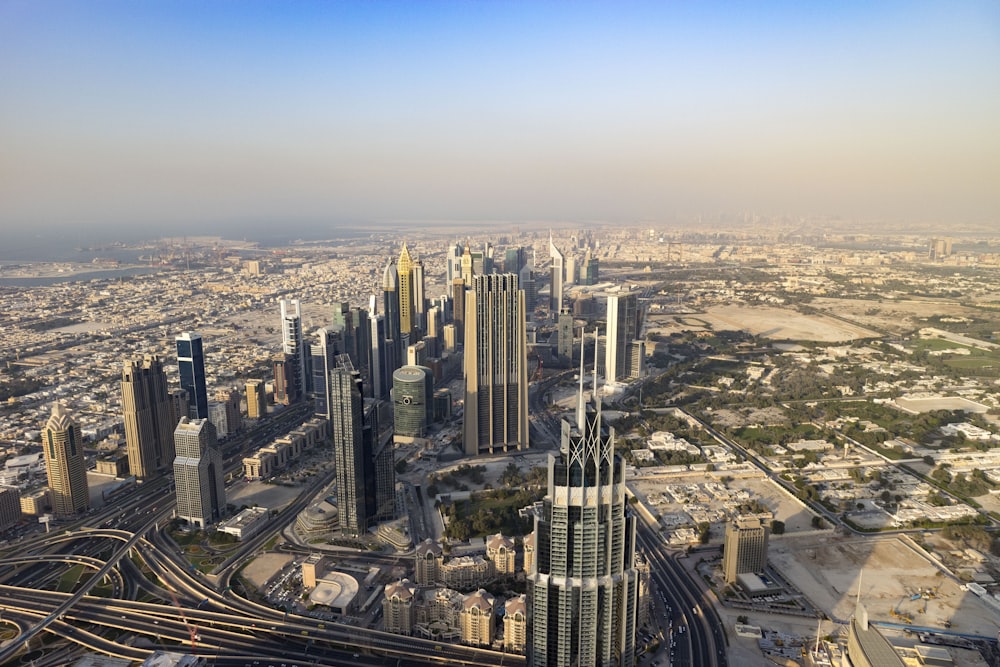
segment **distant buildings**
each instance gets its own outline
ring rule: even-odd
[[[208,419],[190,419],[185,417],[181,419],[174,433],[176,456],[174,463],[174,471],[177,507],[176,512],[177,516],[192,525],[203,528],[212,524],[222,518],[226,507],[222,457],[216,443],[215,428]]]
[[[757,516],[737,516],[727,523],[725,541],[723,566],[725,581],[729,584],[736,583],[740,574],[763,572],[766,565],[768,538],[770,530],[769,522]]]
[[[176,345],[181,387],[187,394],[189,405],[189,412],[187,416],[196,419],[208,419],[208,400],[202,336],[196,333],[184,332],[176,337]]]
[[[465,359],[464,369],[465,375],[464,446],[468,455],[504,452],[525,449],[529,447],[527,397],[528,383],[527,368],[526,316],[523,291],[518,288],[518,278],[514,273],[474,276],[471,289],[466,292]]]
[[[174,459],[173,433],[177,422],[172,421],[173,410],[167,387],[167,379],[160,360],[153,354],[125,362],[121,383],[122,404],[129,471],[139,480],[151,479],[169,468]]]
[[[85,511],[89,508],[89,492],[83,450],[83,442],[80,427],[74,422],[63,404],[57,402],[53,406],[51,415],[42,432],[42,443],[52,507],[54,514],[59,517],[70,517]]]

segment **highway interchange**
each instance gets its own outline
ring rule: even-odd
[[[141,662],[157,649],[199,654],[215,665],[296,666],[317,665],[414,665],[523,666],[524,656],[394,634],[275,609],[236,595],[230,585],[233,575],[332,481],[328,474],[316,480],[272,521],[269,529],[246,541],[209,575],[194,569],[165,530],[175,505],[168,477],[141,485],[114,504],[48,534],[28,536],[0,550],[0,621],[9,638],[0,648],[0,665],[18,657],[38,667],[58,667],[84,650]],[[662,636],[671,648],[673,665],[726,666],[725,635],[707,593],[691,579],[651,528],[640,521],[639,546],[651,565],[656,619],[662,623]],[[294,428],[306,413],[289,411],[279,419],[246,436],[241,445],[227,447],[229,467],[237,465],[242,453],[285,429]],[[542,409],[536,432],[550,437],[553,417]],[[69,576],[79,576],[74,586],[59,586]]]

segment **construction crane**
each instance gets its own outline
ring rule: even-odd
[[[197,654],[198,627],[190,623],[185,616],[183,607],[179,602],[176,594],[173,589],[168,587],[167,589],[174,605],[178,609],[180,617],[190,635],[191,648],[192,654]]]

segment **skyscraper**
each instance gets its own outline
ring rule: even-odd
[[[388,371],[390,378],[392,372],[402,364],[402,349],[406,348],[401,346],[402,338],[399,293],[399,277],[394,264],[390,261],[383,274],[383,312],[385,323],[383,335],[384,340],[391,341],[390,346],[395,356]],[[374,307],[370,313],[375,314]]]
[[[573,343],[573,326],[574,320],[572,314],[567,309],[563,309],[559,314],[557,328],[557,356],[564,361],[572,359]]]
[[[311,366],[313,377],[312,381],[314,401],[314,414],[327,419],[331,419],[329,399],[330,390],[330,372],[333,367],[335,357],[340,353],[337,348],[339,343],[338,336],[325,328],[320,328],[317,333],[317,341],[311,345]]]
[[[414,322],[414,312],[413,262],[407,247],[404,242],[396,267],[398,279],[397,285],[399,304],[399,323],[401,335],[409,337],[412,342]]]
[[[550,232],[549,250],[551,262],[550,275],[550,297],[549,310],[553,313],[561,312],[562,302],[564,279],[564,256],[555,245]]]
[[[632,356],[636,351],[632,344],[640,335],[641,317],[638,301],[639,290],[615,290],[607,293],[607,332],[605,354],[605,373],[608,381],[616,381],[629,378],[633,367]]]
[[[464,249],[462,243],[456,243],[453,245],[449,245],[446,254],[446,283],[449,284],[455,279],[461,277],[462,273],[461,262]]]
[[[514,274],[492,274],[473,277],[472,289],[466,291],[465,355],[464,359],[465,385],[464,446],[467,454],[496,453],[528,448],[527,373],[527,354],[524,294],[518,287],[518,277]]]
[[[625,482],[625,462],[614,451],[614,431],[602,425],[600,399],[594,395],[591,405],[584,405],[582,365],[575,425],[563,420],[560,452],[548,456],[548,489],[540,516],[535,517],[534,539],[536,550],[527,574],[531,621],[528,664],[534,667],[586,666],[591,667],[629,667],[635,664],[635,637],[639,575],[635,567],[636,545],[636,519],[628,511]]]
[[[189,404],[189,416],[198,419],[208,419],[208,402],[202,337],[198,333],[184,332],[176,337],[176,344],[181,388],[187,392]]]
[[[267,406],[265,387],[263,381],[259,379],[251,379],[246,381],[247,415],[249,419],[260,419],[266,417],[267,413]]]
[[[167,385],[167,379],[161,363],[155,354],[125,361],[121,383],[122,400],[125,434],[130,473],[140,480],[149,479],[169,468],[174,459],[173,431],[177,424],[171,421],[172,410]]]
[[[412,297],[414,316],[413,326],[422,334],[426,332],[426,315],[427,307],[426,288],[424,270],[424,265],[422,260],[414,260],[411,272],[412,280]]]
[[[371,298],[368,324],[369,328],[368,372],[372,398],[381,399],[386,398],[391,388],[391,380],[392,374],[397,367],[396,358],[395,341],[387,338],[387,322],[385,317],[377,313],[376,307],[378,303],[374,294]]]
[[[280,299],[279,303],[281,320],[282,342],[282,351],[291,357],[292,380],[298,396],[302,396],[311,390],[311,379],[308,368],[307,351],[303,335],[301,317],[301,308],[299,300]]]
[[[176,456],[174,463],[174,472],[177,506],[176,515],[190,524],[203,528],[222,518],[226,505],[222,457],[216,444],[215,428],[208,419],[196,419],[182,418],[174,433]]]
[[[397,435],[413,437],[424,437],[427,428],[433,421],[433,376],[429,368],[417,365],[408,365],[397,369],[393,375],[393,404],[394,430]]]
[[[274,402],[283,405],[289,405],[298,401],[300,397],[297,386],[294,381],[294,361],[290,354],[278,353],[272,357],[274,385]]]
[[[58,402],[53,405],[52,413],[45,426],[42,433],[43,450],[53,511],[56,516],[67,517],[86,511],[89,507],[89,491],[83,452],[83,442],[80,427],[74,422],[63,404]]]
[[[768,541],[770,529],[769,521],[757,516],[741,515],[734,518],[727,523],[726,531],[723,568],[726,582],[730,584],[736,583],[739,574],[762,572],[766,566]]]
[[[390,518],[392,507],[385,507],[385,498],[393,493],[394,483],[381,478],[386,474],[384,457],[388,455],[390,459],[388,468],[392,468],[392,445],[380,440],[377,401],[363,399],[361,375],[353,368],[348,355],[338,355],[330,374],[332,427],[337,485],[337,495],[341,531],[352,534],[362,534],[378,520]]]

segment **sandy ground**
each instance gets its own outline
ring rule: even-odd
[[[696,317],[707,322],[716,330],[727,329],[746,330],[755,335],[775,339],[808,340],[826,342],[848,341],[856,338],[873,337],[878,333],[865,328],[823,316],[805,315],[790,309],[767,306],[750,307],[738,305],[713,306]]]
[[[273,510],[279,510],[295,500],[302,493],[303,485],[285,486],[257,481],[246,482],[241,480],[235,483],[226,490],[227,502],[238,507],[242,505],[253,506],[255,505]]]
[[[294,558],[291,554],[267,553],[256,558],[247,565],[243,570],[243,574],[255,587],[259,589],[265,586],[269,578],[273,576],[292,561]]]
[[[845,620],[853,613],[860,579],[863,601],[873,621],[904,623],[892,610],[912,616],[914,626],[943,629],[943,620],[951,620],[953,631],[994,637],[1000,629],[1000,615],[972,594],[961,590],[960,584],[943,573],[930,561],[900,538],[841,537],[831,534],[773,540],[769,550],[769,561],[795,584],[815,604],[832,618]],[[931,600],[925,600],[910,601],[910,594],[933,588],[936,592]]]
[[[931,315],[943,315],[966,316],[975,311],[946,301],[920,300],[887,300],[880,301],[826,298],[816,298],[809,304],[815,308],[831,312],[864,325],[872,326],[892,332],[908,331],[926,324],[923,320]]]

